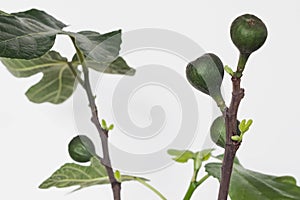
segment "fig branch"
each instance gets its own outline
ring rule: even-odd
[[[244,89],[240,88],[240,83],[241,79],[234,76],[231,80],[232,80],[233,89],[232,94],[231,102],[229,108],[226,108],[225,113],[226,136],[226,140],[225,151],[222,166],[221,179],[219,191],[218,200],[226,200],[228,195],[229,190],[230,182],[234,160],[236,153],[239,148],[241,142],[237,142],[232,140],[232,136],[237,135],[237,114],[240,102],[244,96]]]
[[[225,149],[221,172],[220,188],[219,189],[218,200],[227,200],[235,155],[241,144],[243,135],[239,129],[240,122],[238,121],[237,116],[239,105],[244,96],[244,90],[240,86],[241,79],[247,62],[251,54],[263,45],[267,37],[267,29],[264,23],[254,15],[246,14],[235,19],[232,24],[230,30],[231,39],[235,45],[239,50],[240,54],[238,64],[235,72],[228,66],[224,66],[220,58],[216,55],[212,53],[207,53],[188,64],[186,68],[186,76],[190,84],[196,89],[205,94],[210,96],[216,103],[222,113],[222,116],[217,117],[212,124],[210,131],[212,140],[219,146]],[[221,87],[224,75],[224,68],[231,77],[232,85],[232,94],[230,106],[227,107],[221,93]]]
[[[258,49],[263,45],[267,37],[267,29],[264,23],[260,19],[253,15],[246,14],[239,17],[234,20],[231,26],[230,33],[232,41],[239,50],[240,54],[237,68],[233,75],[231,79],[232,83],[232,94],[230,106],[225,111],[226,140],[225,151],[221,171],[221,177],[218,198],[218,200],[227,200],[228,196],[232,171],[234,160],[236,153],[240,147],[241,141],[236,141],[232,140],[232,137],[238,135],[237,122],[238,124],[237,116],[238,110],[240,103],[244,96],[244,90],[240,86],[241,78],[246,65],[248,59],[251,54]]]
[[[109,153],[108,144],[108,130],[104,129],[101,125],[98,115],[98,110],[96,105],[95,100],[91,87],[89,77],[89,71],[87,67],[84,62],[84,56],[80,50],[79,50],[75,44],[74,38],[71,38],[75,48],[76,48],[76,52],[78,59],[80,62],[82,66],[83,76],[84,74],[84,79],[82,80],[78,75],[78,80],[86,92],[88,99],[92,115],[91,120],[97,129],[98,132],[101,140],[102,150],[103,154],[103,158],[101,158],[101,163],[104,165],[108,175],[111,185],[113,193],[114,200],[121,200],[121,182],[117,181],[114,175],[114,172],[111,166],[111,162]]]

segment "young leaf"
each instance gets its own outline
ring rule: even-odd
[[[177,162],[184,163],[188,161],[189,159],[193,159],[195,158],[195,154],[192,152],[188,150],[181,150],[169,149],[168,152],[169,155],[174,156],[173,160],[175,160]]]
[[[113,130],[114,126],[112,123],[108,128],[108,130]]]
[[[229,75],[234,76],[234,71],[227,65],[223,67],[225,68],[224,69]]]
[[[47,189],[51,187],[63,188],[67,187],[76,186],[80,186],[76,191],[86,187],[97,185],[106,184],[110,184],[109,178],[104,167],[97,158],[92,157],[90,166],[84,166],[72,163],[65,164],[59,169],[49,178],[42,183],[39,187],[41,189]],[[138,178],[133,176],[124,175],[120,176],[120,182],[136,180]],[[143,178],[137,177],[147,182],[148,180]]]
[[[43,55],[49,51],[55,42],[56,34],[61,33],[63,28],[67,26],[66,25],[44,12],[36,9],[33,9],[23,12],[8,14],[4,14],[4,12],[1,12],[0,19],[0,50],[0,57],[23,59],[31,59],[39,57]]]
[[[103,129],[107,130],[107,125],[105,120],[103,119],[102,118],[101,124]]]
[[[253,122],[253,120],[251,119],[246,122],[245,118],[244,121],[243,119],[239,126],[239,130],[241,131],[242,135],[249,130],[249,129]]]
[[[195,170],[199,170],[202,164],[202,162],[207,161],[211,156],[211,152],[215,149],[204,149],[204,150],[194,153],[195,157],[194,155],[194,168]]]
[[[240,142],[241,141],[241,137],[237,135],[235,135],[230,138],[234,141]]]
[[[121,175],[120,171],[116,170],[114,174],[115,177],[117,181],[121,182]]]
[[[241,133],[244,133],[245,128],[246,124],[246,120],[244,118],[239,125],[239,131],[240,129]]]
[[[67,59],[61,56],[58,52],[50,51],[42,57],[30,60],[18,59],[1,58],[2,62],[13,75],[17,77],[28,77],[41,72],[43,73],[43,78],[36,84],[29,89],[26,93],[27,97],[33,102],[38,103],[49,102],[54,104],[58,104],[63,102],[71,96],[74,90],[74,86],[76,78],[69,67]],[[76,66],[73,66],[75,71],[76,71]]]
[[[249,119],[251,120],[248,120],[245,126],[245,132],[248,131],[253,122],[253,120]]]
[[[215,150],[216,149],[205,149],[199,152],[200,154],[199,155],[202,161],[207,161],[211,156],[211,152]]]
[[[282,177],[278,177],[264,174],[252,171],[244,168],[238,163],[234,163],[229,193],[231,200],[257,200],[255,199],[264,200],[299,200],[300,194],[300,187],[295,184],[295,179],[290,177],[286,179],[286,176]],[[220,180],[221,172],[222,163],[210,163],[205,166],[207,172],[214,177]]]

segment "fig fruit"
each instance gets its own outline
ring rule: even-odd
[[[186,68],[186,76],[189,82],[193,87],[202,92],[206,94],[211,96],[217,103],[219,107],[224,109],[226,107],[220,90],[224,74],[224,67],[222,62],[218,56],[211,53],[207,53],[193,61],[188,64]]]
[[[236,47],[238,48],[241,54],[246,54],[250,55],[250,54],[258,49],[265,43],[268,33],[266,26],[262,21],[262,20],[255,16],[250,14],[245,14],[241,16],[240,16],[235,19],[231,25],[230,32],[231,38]]]
[[[75,161],[84,163],[85,162],[89,162],[91,158],[92,157],[97,154],[95,152],[95,147],[91,139],[84,135],[78,135],[71,140],[68,146],[68,151],[71,158]]]
[[[218,116],[213,122],[210,128],[210,135],[213,142],[219,146],[223,148],[225,148],[226,142],[226,133],[225,118],[222,116]],[[237,134],[240,135],[241,133],[238,127],[240,123],[240,121],[237,121]]]

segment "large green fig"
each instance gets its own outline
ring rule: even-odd
[[[226,140],[226,133],[225,118],[222,116],[218,116],[213,122],[210,128],[210,135],[213,142],[219,146],[223,148],[225,148]],[[240,123],[240,121],[238,121],[237,124],[237,134],[239,135],[241,134],[239,129],[238,127]]]
[[[241,54],[246,54],[250,55],[253,52],[260,48],[265,42],[268,34],[267,29],[264,23],[257,17],[253,15],[247,14],[240,16],[234,20],[231,26],[230,32],[231,38],[236,47],[238,48]]]
[[[75,161],[84,163],[90,161],[91,157],[92,157],[97,154],[95,152],[95,147],[92,141],[87,136],[83,135],[78,135],[71,140],[68,146],[68,151],[71,158]]]
[[[206,94],[211,96],[217,103],[219,107],[222,105],[222,107],[226,106],[222,97],[220,89],[222,82],[224,74],[224,67],[222,62],[219,57],[214,54],[210,53],[208,53],[203,55],[195,60],[189,63],[186,68],[186,76],[190,84],[197,89]]]

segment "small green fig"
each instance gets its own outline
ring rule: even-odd
[[[219,146],[223,148],[225,148],[226,140],[226,133],[225,118],[222,116],[218,116],[213,122],[210,128],[210,135],[213,142]],[[238,127],[240,123],[240,121],[238,121],[237,124],[237,134],[240,135],[241,133]]]
[[[91,139],[84,135],[78,135],[71,140],[68,146],[68,151],[71,158],[75,161],[84,163],[85,162],[89,162],[91,158],[92,157],[97,154],[95,152],[95,147]]]
[[[221,94],[220,88],[221,86],[224,74],[224,67],[222,62],[219,57],[212,53],[208,53],[203,55],[195,60],[189,63],[186,68],[186,76],[190,84],[198,90],[206,94],[211,96],[217,103],[219,107],[223,109],[225,108],[225,104]]]
[[[246,14],[236,18],[233,22],[231,26],[230,31],[231,38],[236,47],[238,48],[241,54],[246,54],[250,55],[250,54],[258,49],[265,43],[268,33],[267,29],[265,25],[262,21],[262,20],[255,16],[250,14]]]

